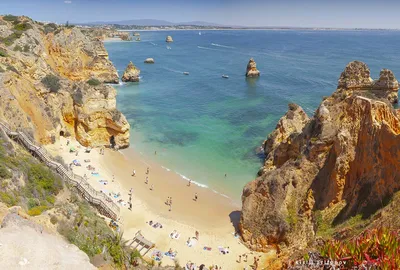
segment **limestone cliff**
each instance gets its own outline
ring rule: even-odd
[[[118,76],[115,68],[107,58],[107,54],[102,43],[82,33],[81,29],[60,27],[54,24],[41,25],[26,17],[15,17],[8,20],[0,19],[0,50],[6,55],[0,58],[0,118],[14,128],[22,128],[42,143],[51,143],[61,135],[73,135],[84,145],[93,146],[108,145],[113,142],[118,147],[127,147],[129,143],[129,124],[124,117],[116,108],[116,91],[111,86],[107,86],[102,82],[118,82]]]
[[[258,69],[257,71],[257,68],[255,60],[252,58],[251,58],[248,63],[246,70],[246,77],[256,77],[260,76],[260,73]]]
[[[343,222],[354,216],[359,215],[364,219],[368,219],[389,202],[395,192],[400,190],[400,143],[400,116],[390,103],[397,94],[398,84],[391,71],[383,70],[378,81],[371,80],[368,67],[362,62],[352,62],[346,68],[340,77],[337,90],[329,97],[324,99],[313,117],[309,119],[301,108],[293,104],[263,145],[266,157],[264,165],[259,172],[259,177],[245,186],[242,197],[243,207],[239,228],[244,242],[252,249],[266,251],[272,247],[292,251],[304,248],[314,241],[318,225],[316,213],[329,211],[332,216],[330,226],[334,226]]]
[[[139,82],[140,78],[140,71],[131,61],[126,68],[124,72],[122,77],[122,81],[127,82]]]

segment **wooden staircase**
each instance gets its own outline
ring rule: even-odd
[[[54,161],[52,159],[45,149],[34,144],[30,138],[24,133],[20,131],[13,131],[4,123],[0,121],[0,128],[4,130],[8,137],[22,145],[33,155],[39,159],[51,169],[57,173],[70,185],[76,188],[78,192],[83,198],[96,207],[101,214],[115,220],[119,217],[120,209],[118,205],[110,198],[102,192],[97,191],[82,177],[73,173],[61,164]]]

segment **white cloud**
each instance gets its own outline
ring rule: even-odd
[[[67,0],[63,2],[66,4],[71,4],[73,2],[71,1]]]

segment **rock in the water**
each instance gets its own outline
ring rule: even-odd
[[[246,77],[256,77],[260,76],[260,73],[258,69],[257,71],[256,63],[253,58],[251,58],[248,63],[246,73]]]
[[[154,59],[152,58],[147,58],[144,62],[144,63],[153,64],[155,63]]]
[[[130,62],[124,72],[124,73],[122,77],[122,81],[127,82],[139,82],[140,72],[140,70],[131,62]]]
[[[167,36],[166,38],[166,42],[171,43],[169,42],[173,42],[172,36]]]

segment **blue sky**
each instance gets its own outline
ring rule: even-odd
[[[288,0],[155,0],[14,0],[0,0],[0,13],[5,14],[27,15],[36,20],[47,21],[53,21],[63,23],[68,20],[72,22],[109,21],[137,19],[157,19],[175,22],[198,21],[203,21],[231,25],[256,26],[286,26],[309,27],[340,27],[351,28],[355,27],[374,28],[400,28],[400,18],[399,14],[400,0]]]

